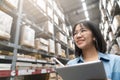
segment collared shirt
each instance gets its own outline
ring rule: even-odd
[[[104,54],[100,52],[98,52],[99,60],[101,60],[103,62],[106,74],[108,79],[115,80],[120,80],[120,56],[115,55],[111,54]],[[80,63],[83,63],[84,61],[82,57],[83,56],[81,56],[76,58],[72,60],[71,60],[66,64],[68,65],[72,65]]]

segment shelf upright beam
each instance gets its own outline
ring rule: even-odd
[[[10,72],[14,74],[11,74],[10,80],[14,80],[16,72],[15,74],[15,70],[17,69],[15,69],[17,58],[17,54],[19,41],[19,37],[20,29],[21,22],[22,18],[21,20],[22,16],[22,12],[23,4],[23,0],[19,0],[18,8],[18,12],[17,16],[18,14],[16,26],[15,37],[15,43],[14,41],[15,45],[13,53],[14,53],[12,60],[12,64],[11,68],[12,72]]]

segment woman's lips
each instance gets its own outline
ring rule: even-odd
[[[78,39],[77,44],[82,44],[84,40],[79,40]]]

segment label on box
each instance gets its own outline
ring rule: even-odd
[[[0,55],[0,59],[5,59],[5,56],[4,55]]]
[[[41,72],[42,73],[47,73],[47,70],[46,69],[42,69]]]

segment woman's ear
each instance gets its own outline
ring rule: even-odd
[[[93,40],[94,41],[97,39],[94,37]]]

